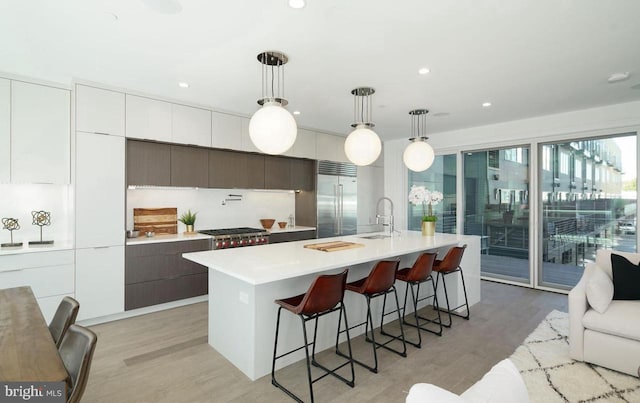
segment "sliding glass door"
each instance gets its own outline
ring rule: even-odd
[[[636,252],[637,202],[636,175],[636,133],[629,133],[604,138],[566,141],[543,144],[539,146],[539,180],[541,215],[540,245],[541,255],[538,278],[538,285],[567,290],[572,288],[580,279],[586,264],[595,260],[596,251],[601,248]]]
[[[524,283],[530,283],[529,226],[529,147],[522,146],[510,148],[464,152],[464,199],[465,203],[464,226],[464,234],[481,236],[481,274],[486,277]]]

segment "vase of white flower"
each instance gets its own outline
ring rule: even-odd
[[[409,194],[409,200],[411,204],[416,205],[422,204],[423,209],[422,226],[422,234],[426,236],[431,236],[435,235],[435,225],[437,220],[437,216],[433,214],[432,206],[439,204],[443,199],[443,194],[438,191],[429,191],[423,186],[419,186],[413,185]]]

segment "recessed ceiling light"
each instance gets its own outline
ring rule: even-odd
[[[612,74],[611,74],[608,79],[608,83],[613,83],[623,81],[628,79],[631,73],[627,72],[617,72]]]
[[[289,0],[288,3],[291,8],[298,9],[304,8],[306,4],[305,0]]]
[[[178,83],[179,87],[184,88],[189,88],[189,83],[185,82],[180,82]]]
[[[429,73],[430,71],[430,69],[425,67],[418,69],[418,74],[423,75],[425,75]]]
[[[301,112],[296,110],[296,111],[293,112],[293,115],[300,115],[301,113]]]
[[[482,107],[487,108],[492,106],[492,103],[490,102],[484,102],[483,104],[482,102]]]

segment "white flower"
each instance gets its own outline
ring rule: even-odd
[[[428,192],[425,188],[424,186],[419,186],[413,185],[411,188],[408,199],[410,203],[414,205],[418,205],[423,203],[426,201]]]
[[[441,192],[437,191],[433,191],[429,193],[429,199],[427,200],[426,201],[432,205],[436,205],[443,200],[443,195]]]

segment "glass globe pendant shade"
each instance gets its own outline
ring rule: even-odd
[[[429,168],[433,163],[435,155],[432,147],[425,141],[418,139],[416,139],[406,148],[403,154],[403,160],[408,169],[417,172],[422,172]]]
[[[380,155],[382,147],[381,141],[376,133],[363,124],[364,125],[357,125],[354,131],[351,132],[346,139],[344,147],[347,158],[354,164],[360,166],[365,166],[374,162]]]
[[[262,108],[255,112],[250,121],[249,126],[249,134],[252,142],[261,152],[269,154],[280,154],[285,152],[293,146],[297,136],[297,125],[293,116],[277,102],[266,102]]]

